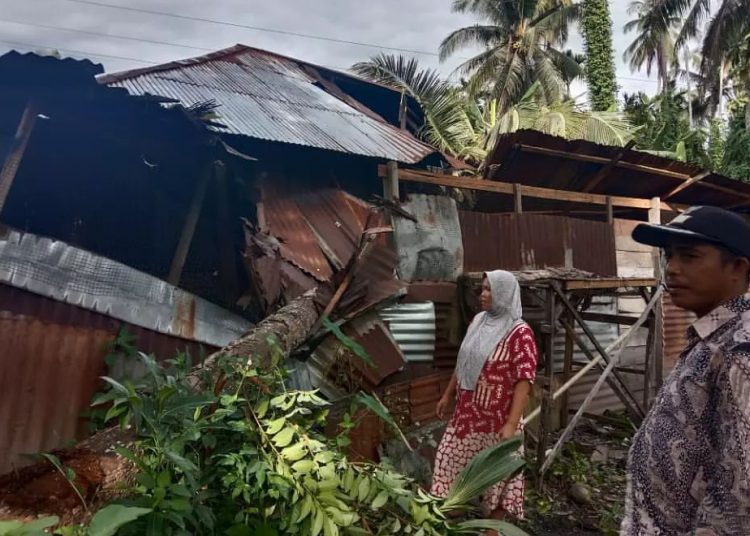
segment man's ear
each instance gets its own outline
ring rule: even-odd
[[[750,284],[750,260],[744,257],[738,257],[734,259],[734,268],[739,275],[740,280],[747,284]]]

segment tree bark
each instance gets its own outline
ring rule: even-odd
[[[235,356],[264,367],[269,367],[272,347],[269,341],[273,339],[284,357],[306,342],[320,315],[319,308],[315,300],[315,291],[311,291],[298,298],[261,322],[240,338],[214,354],[194,369],[192,375],[193,385],[197,385],[199,376],[207,373],[216,378],[221,385],[221,373],[217,370],[220,358],[224,356]],[[87,518],[72,487],[47,461],[21,469],[16,472],[0,477],[0,519],[28,519],[42,515],[59,515],[64,523],[79,522]],[[114,453],[114,448],[131,444],[134,438],[132,431],[116,427],[100,431],[74,447],[55,453],[65,466],[75,470],[76,484],[85,496],[92,510],[110,500],[119,493],[118,488],[134,476],[135,470],[131,463]]]

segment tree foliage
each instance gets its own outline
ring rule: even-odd
[[[587,60],[586,65],[586,75],[592,109],[596,111],[604,111],[614,109],[616,105],[616,96],[617,90],[612,39],[612,22],[609,9],[608,0],[583,0],[583,11],[581,19],[581,25],[584,37]]]
[[[208,375],[196,386],[189,359],[182,355],[163,366],[144,354],[132,357],[141,361],[145,375],[135,382],[105,378],[109,389],[95,398],[93,406],[106,409],[105,424],[115,422],[133,429],[137,440],[130,447],[117,447],[117,453],[131,461],[138,470],[133,482],[128,482],[118,511],[98,525],[66,528],[65,536],[105,536],[108,532],[91,532],[99,525],[103,530],[118,522],[118,535],[127,536],[226,534],[232,536],[298,534],[312,536],[413,534],[418,536],[476,534],[487,528],[518,535],[524,533],[507,523],[490,520],[448,521],[447,513],[472,509],[466,503],[499,481],[510,477],[520,470],[524,462],[513,453],[521,446],[518,438],[486,450],[479,461],[493,460],[491,466],[471,462],[445,500],[433,497],[386,464],[352,463],[337,446],[344,443],[321,434],[329,418],[328,403],[315,392],[286,390],[280,350],[273,355],[271,368],[257,368],[244,359],[225,357],[220,364],[227,380],[223,391],[215,395],[213,378]],[[351,412],[341,429],[351,430]]]
[[[473,14],[483,22],[456,30],[447,36],[440,45],[440,57],[444,60],[463,49],[472,46],[479,46],[483,51],[464,62],[457,70],[468,78],[468,91],[474,95],[486,93],[495,100],[500,111],[504,111],[517,102],[534,82],[539,82],[543,93],[549,102],[557,101],[565,88],[565,80],[581,74],[580,66],[558,48],[567,39],[569,24],[579,16],[579,5],[569,0],[508,0],[500,2],[492,0],[453,0],[453,8],[456,12]]]

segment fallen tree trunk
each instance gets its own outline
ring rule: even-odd
[[[59,515],[64,523],[86,521],[87,513],[73,487],[50,462],[44,461],[0,477],[0,519],[31,519],[43,515]],[[199,376],[207,373],[221,381],[221,373],[217,370],[221,356],[236,356],[266,367],[270,364],[271,340],[285,357],[307,341],[320,316],[314,292],[308,292],[264,320],[246,334],[211,356],[195,369],[191,375],[197,380]],[[132,431],[118,428],[111,428],[98,432],[74,447],[54,452],[63,465],[72,469],[76,475],[75,484],[92,510],[116,496],[122,483],[128,481],[134,474],[134,467],[125,459],[114,452],[115,448],[129,445],[133,439]]]

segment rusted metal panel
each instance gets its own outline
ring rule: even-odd
[[[279,250],[283,258],[301,269],[319,281],[327,281],[333,274],[331,266],[325,256],[312,229],[304,217],[296,201],[290,198],[272,198],[263,201],[263,212],[266,226],[262,231],[267,231],[279,240]]]
[[[526,145],[574,154],[601,157],[610,161],[623,152],[620,163],[631,163],[690,176],[700,175],[704,170],[694,165],[635,150],[624,150],[620,147],[606,146],[583,140],[569,140],[531,130],[522,130],[511,134],[501,136],[485,162],[487,171],[485,177],[491,180],[580,192],[605,164],[579,161],[559,156],[541,154],[519,150],[519,146]],[[665,195],[684,182],[682,179],[639,170],[614,167],[591,192],[599,194],[649,199],[653,197]],[[708,205],[727,206],[743,201],[750,192],[750,185],[712,172],[701,181],[670,198],[672,202],[689,205]],[[546,209],[563,209],[567,205],[563,202],[548,203]],[[538,205],[541,211],[543,204],[532,200],[524,200],[524,209]],[[490,206],[493,202],[491,197],[481,194],[480,201],[486,199]],[[725,191],[713,190],[710,185],[722,187]],[[599,211],[604,217],[605,211],[600,207]]]
[[[324,248],[324,252],[335,266],[339,269],[343,268],[355,252],[360,242],[365,222],[361,222],[348,200],[346,194],[340,190],[320,190],[296,197],[296,201],[301,212],[313,231],[319,244]]]
[[[687,332],[689,327],[695,322],[696,318],[695,314],[675,306],[666,292],[662,300],[663,316],[663,327],[664,331],[663,336],[664,341],[663,354],[663,370],[664,378],[670,372],[676,363],[681,353],[687,345]]]
[[[175,100],[187,107],[203,102],[214,101],[219,105],[217,122],[222,126],[212,127],[220,133],[236,134],[264,140],[287,143],[414,164],[435,153],[434,149],[418,140],[406,131],[399,129],[326,91],[305,69],[315,71],[316,66],[253,48],[238,45],[198,57],[148,68],[106,75],[99,78],[100,83],[124,88],[133,95],[157,95]]]
[[[515,270],[540,269],[550,266],[569,267],[591,272],[599,276],[611,276],[617,273],[613,228],[608,224],[564,217],[529,214],[494,214],[459,211],[464,247],[464,268],[466,272],[479,272],[497,269]]]
[[[173,357],[179,352],[188,352],[195,362],[217,348],[213,346],[205,346],[126,323],[101,314],[5,285],[0,286],[0,423],[0,474],[30,462],[24,455],[60,448],[67,441],[83,437],[87,429],[81,414],[88,409],[92,396],[101,386],[100,376],[107,374],[121,375],[134,372],[132,365],[120,364],[108,372],[104,361],[109,345],[123,327],[136,338],[135,346],[162,359]]]

